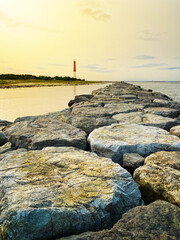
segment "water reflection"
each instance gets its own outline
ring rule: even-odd
[[[27,88],[5,89],[0,89],[0,119],[5,120],[14,121],[18,117],[45,114],[45,113],[59,111],[63,109],[68,107],[68,102],[75,97],[75,95],[85,94],[89,94],[95,89],[103,87],[108,84],[95,84],[91,85],[85,85],[50,87],[41,87]]]

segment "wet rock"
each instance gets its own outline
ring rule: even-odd
[[[99,230],[105,228],[111,227],[122,215],[130,209],[141,204],[141,196],[137,186],[128,172],[119,165],[114,163],[109,159],[99,157],[92,153],[70,147],[49,147],[42,150],[28,151],[25,149],[20,149],[8,152],[0,155],[0,209],[1,213],[0,220],[0,227],[7,225],[6,236],[8,240],[37,240],[54,239],[87,231]]]
[[[163,199],[179,206],[180,206],[180,152],[169,152],[161,151],[163,152],[158,152],[151,155],[145,159],[144,166],[140,167],[134,171],[134,179],[139,186],[144,200],[146,202],[150,202],[154,201],[158,199]]]
[[[12,147],[20,148],[33,149],[41,149],[48,146],[73,146],[82,149],[86,149],[86,134],[85,132],[70,125],[56,120],[50,120],[44,119],[37,119],[31,122],[26,121],[18,122],[14,124],[4,132],[8,137],[10,142],[12,143]]]
[[[170,130],[170,132],[171,134],[176,136],[180,138],[180,125],[178,126],[172,127]]]
[[[161,239],[178,240],[180,235],[179,224],[180,226],[180,211],[178,207],[174,205],[164,201],[157,201],[146,206],[136,207],[124,214],[122,218],[117,222],[111,230],[107,230],[96,232],[89,232],[81,234],[82,235],[73,236],[65,238],[61,238],[61,240],[121,240],[140,240],[138,239],[145,240],[155,240],[155,239],[159,240]]]
[[[124,153],[137,153],[144,157],[146,157],[152,153],[163,150],[169,151],[173,151],[180,150],[180,139],[177,137],[172,135],[166,131],[162,129],[154,127],[134,124],[119,123],[121,124],[113,124],[109,126],[102,127],[91,132],[88,138],[88,141],[90,145],[91,151],[95,152],[100,155],[111,158],[112,160],[121,164],[122,162],[122,157]]]
[[[161,115],[149,114],[144,114],[142,118],[142,124],[143,124],[147,126],[153,126],[161,128],[167,130],[168,132],[171,127],[172,129],[172,127],[180,124],[180,121],[176,120],[172,118],[160,116]]]
[[[6,136],[3,132],[0,132],[0,146],[1,146],[8,142],[8,140]]]
[[[179,116],[180,112],[180,110],[176,109],[161,107],[150,107],[145,109],[144,108],[144,113],[149,113],[164,116],[162,117],[167,117],[174,118]]]
[[[132,174],[133,174],[135,169],[143,165],[144,161],[144,158],[138,154],[136,153],[125,153],[123,156],[123,161],[122,165],[126,170]]]

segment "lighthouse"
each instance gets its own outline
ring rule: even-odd
[[[76,60],[74,60],[73,63],[73,77],[76,78],[77,78],[76,73]]]

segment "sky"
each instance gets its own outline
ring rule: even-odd
[[[121,81],[180,81],[180,0],[0,0],[0,74],[12,73],[17,74],[28,74],[58,76],[73,76],[73,60],[75,59],[77,63],[77,77],[88,80]]]

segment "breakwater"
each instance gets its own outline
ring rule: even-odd
[[[178,188],[179,184],[180,141],[179,136],[179,123],[180,104],[173,101],[167,96],[160,93],[156,93],[128,83],[119,82],[94,91],[89,95],[76,96],[74,100],[69,102],[69,108],[62,111],[39,116],[31,116],[16,119],[14,123],[0,122],[2,131],[0,136],[1,140],[0,171],[0,233],[1,239],[20,239],[24,240],[59,239],[73,235],[70,239],[112,239],[134,239],[153,239],[154,236],[178,239],[180,197]]]

